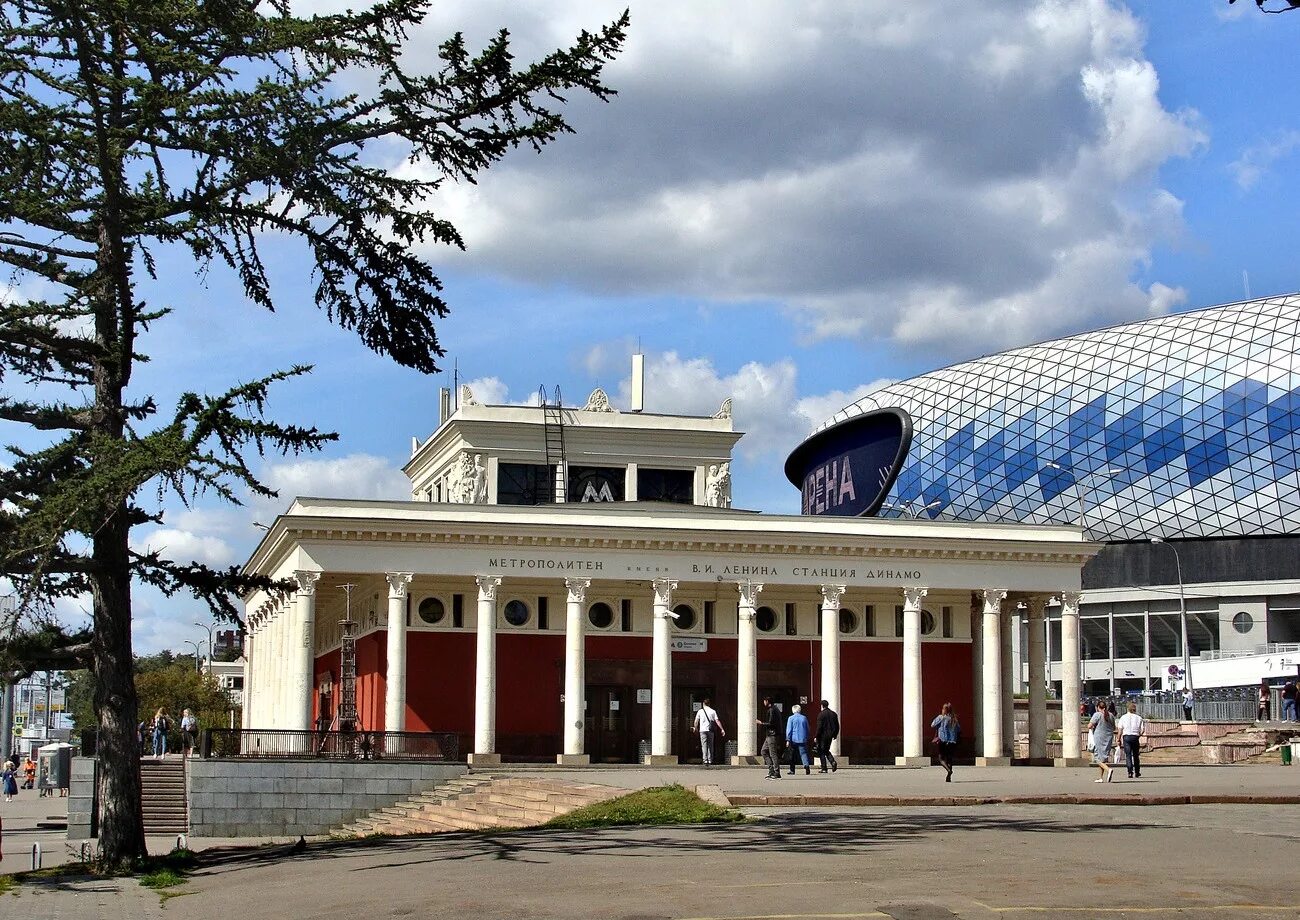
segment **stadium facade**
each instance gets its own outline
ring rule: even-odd
[[[924,517],[936,520],[1079,525],[1089,537],[1109,545],[1085,567],[1081,635],[1086,692],[1166,686],[1187,659],[1259,652],[1264,678],[1295,674],[1300,623],[1300,296],[1288,295],[1221,306],[1106,328],[963,362],[877,390],[838,412],[790,454],[785,473],[803,493],[803,514]],[[1061,681],[1059,620],[1049,629],[1053,683]],[[827,490],[831,471],[856,485],[851,502]]]

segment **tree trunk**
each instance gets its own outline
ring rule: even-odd
[[[141,753],[137,739],[138,703],[133,671],[130,570],[127,547],[126,509],[124,503],[95,537],[93,551],[97,573],[94,579],[93,665],[94,675],[94,706],[98,727],[97,739],[99,823],[99,842],[102,862],[109,867],[123,866],[147,854],[141,808],[140,767]]]

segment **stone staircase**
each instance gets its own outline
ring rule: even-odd
[[[331,833],[336,836],[401,835],[498,828],[519,828],[539,825],[584,806],[626,794],[627,790],[607,786],[512,775],[474,774],[464,776],[335,829]]]
[[[186,765],[184,757],[165,757],[160,760],[146,757],[141,760],[141,794],[144,831],[146,835],[180,834],[189,832],[189,822],[187,806]]]

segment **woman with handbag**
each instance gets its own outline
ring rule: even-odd
[[[1114,744],[1116,724],[1114,717],[1110,712],[1108,702],[1100,702],[1089,724],[1094,761],[1100,771],[1100,777],[1093,782],[1099,783],[1110,782],[1113,774],[1113,769],[1108,763]]]
[[[945,782],[951,782],[953,770],[953,762],[956,746],[960,736],[960,724],[955,714],[951,702],[945,702],[941,709],[941,713],[932,720],[931,727],[937,731],[933,742],[937,748],[940,765],[944,767],[946,772]]]

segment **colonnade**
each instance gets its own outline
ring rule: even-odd
[[[319,572],[297,571],[297,592],[269,601],[250,614],[246,653],[244,727],[306,730],[312,728],[315,593]],[[1007,604],[1008,590],[989,587],[976,594],[972,612],[972,662],[975,708],[966,724],[975,737],[979,763],[993,765],[1011,762],[1014,723],[1011,642],[1015,607]],[[496,626],[500,575],[478,575],[473,762],[496,763]],[[564,692],[561,764],[585,762],[585,604],[590,578],[566,578]],[[910,765],[930,762],[924,743],[930,732],[923,704],[922,607],[927,587],[903,587],[903,749],[897,763]],[[672,659],[670,643],[675,580],[659,577],[652,582],[653,598],[650,763],[676,762],[672,754]],[[763,583],[738,581],[737,713],[735,731],[739,758],[753,758],[759,753],[756,613]],[[407,596],[413,573],[388,572],[386,726],[389,731],[405,730],[407,667]],[[1031,595],[1025,599],[1029,628],[1029,758],[1047,756],[1046,657],[1043,631],[1047,596]],[[846,585],[821,584],[820,695],[845,719],[841,706],[839,610]],[[1080,711],[1079,591],[1058,594],[1062,608],[1062,712]],[[1061,764],[1080,762],[1080,732],[1064,731]]]

